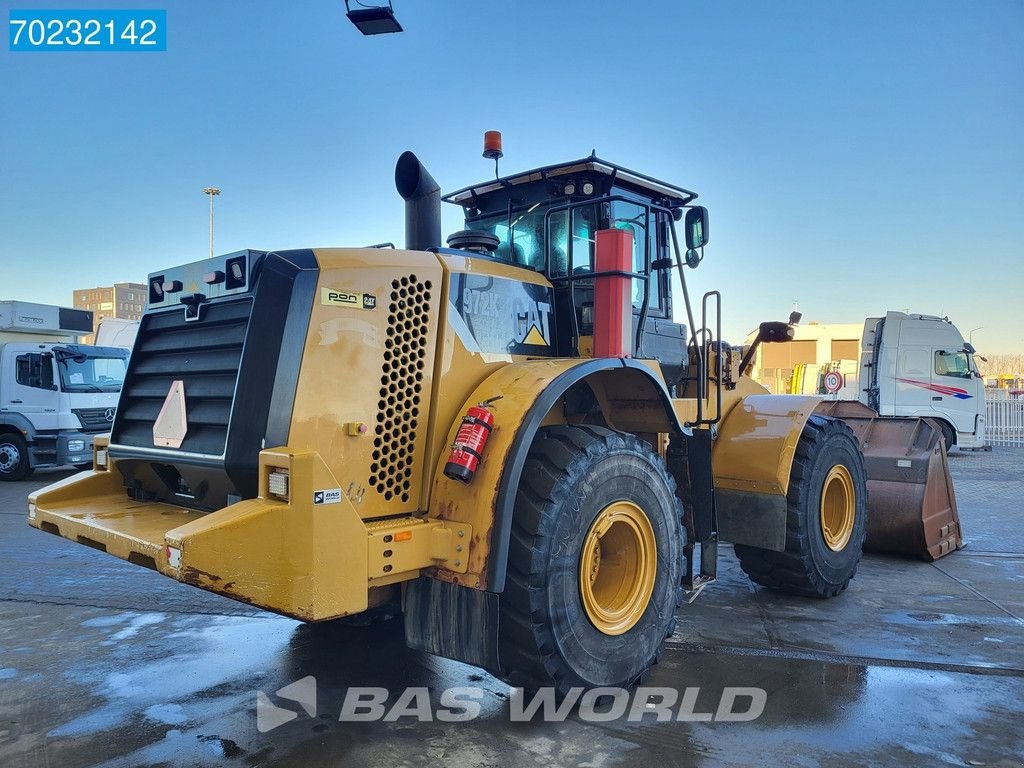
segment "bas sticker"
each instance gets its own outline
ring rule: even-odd
[[[330,489],[314,491],[313,496],[313,505],[336,504],[341,502],[341,488]]]
[[[327,288],[321,288],[321,304],[331,306],[340,306],[359,307],[370,310],[375,309],[377,300],[375,296],[371,294],[354,293]]]

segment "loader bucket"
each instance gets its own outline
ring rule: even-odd
[[[866,549],[914,556],[933,561],[964,546],[953,487],[940,427],[930,419],[881,417],[872,409],[858,401],[825,401],[818,406],[816,413],[845,421],[859,440],[864,457],[868,492],[868,515]]]

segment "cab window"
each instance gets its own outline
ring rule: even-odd
[[[551,252],[551,278],[566,277],[570,266],[574,275],[593,271],[596,232],[599,228],[597,207],[593,204],[573,209],[555,212],[549,217],[548,240]]]
[[[971,373],[969,361],[967,353],[963,352],[950,352],[942,350],[934,352],[934,371],[936,375],[959,378],[971,378]]]
[[[928,353],[927,349],[906,349],[900,351],[898,361],[898,376],[928,376]]]
[[[613,228],[631,231],[633,244],[633,272],[642,273],[646,271],[646,248],[649,248],[652,261],[658,258],[656,216],[649,214],[643,206],[622,201],[613,201],[612,206],[612,219],[611,224]],[[652,272],[649,282],[650,286],[649,308],[656,309],[661,305],[660,275]],[[632,288],[632,302],[634,307],[641,308],[643,300],[643,281],[635,279]]]
[[[597,230],[602,228],[597,204],[558,212],[549,217],[548,239],[551,251],[551,278],[566,277],[571,253],[572,271],[577,275],[594,270],[594,254]],[[658,258],[656,215],[649,215],[643,206],[623,201],[612,201],[610,209],[610,221],[604,222],[604,226],[631,231],[633,244],[632,271],[644,272],[646,268],[645,242],[649,244],[652,261]],[[661,274],[654,273],[650,281],[650,311],[657,313],[662,305]],[[641,308],[643,297],[643,281],[634,279],[632,289],[632,304],[637,309]]]
[[[545,214],[549,207],[537,203],[528,208],[510,214],[506,213],[467,220],[466,225],[469,229],[485,231],[497,237],[500,243],[492,257],[498,260],[542,272],[545,267],[545,260],[543,235]]]
[[[54,384],[53,369],[50,356],[32,353],[16,357],[16,379],[17,383],[24,386],[49,390],[53,388]]]

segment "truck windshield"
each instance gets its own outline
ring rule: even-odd
[[[61,382],[61,389],[66,392],[119,392],[124,380],[127,363],[126,356],[113,354],[99,355],[84,353],[58,352],[54,350]]]

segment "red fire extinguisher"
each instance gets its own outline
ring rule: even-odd
[[[468,484],[475,474],[494,424],[494,417],[489,408],[491,400],[469,407],[463,418],[443,472],[448,478]]]

